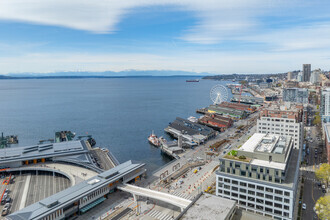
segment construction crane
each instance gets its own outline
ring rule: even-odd
[[[239,97],[238,104],[240,104],[242,91],[243,91],[243,84],[241,84]]]

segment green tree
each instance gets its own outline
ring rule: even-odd
[[[325,163],[321,165],[320,168],[315,171],[315,174],[318,179],[326,183],[328,187],[328,183],[330,179],[330,165],[326,163]]]
[[[318,216],[321,220],[325,220],[329,218],[330,214],[330,196],[326,196],[324,197],[320,197],[317,201],[315,205],[315,210]]]
[[[321,123],[321,117],[318,115],[317,114],[314,118],[313,123],[315,125],[320,125]]]

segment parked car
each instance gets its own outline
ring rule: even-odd
[[[6,203],[11,203],[12,201],[13,200],[9,197],[6,199]]]
[[[302,204],[302,209],[305,210],[307,209],[305,208],[307,208],[305,203]]]

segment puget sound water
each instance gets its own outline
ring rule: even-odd
[[[195,113],[196,109],[208,106],[212,103],[210,99],[210,89],[217,84],[226,84],[230,82],[207,80],[201,80],[197,83],[193,82],[187,84],[186,77],[139,77],[135,78],[110,78],[56,79],[34,79],[0,80],[0,131],[7,135],[14,134],[19,136],[19,146],[33,145],[44,139],[54,138],[54,131],[70,130],[79,135],[91,134],[95,138],[97,146],[108,148],[121,163],[130,160],[145,162],[149,173],[170,161],[168,157],[161,155],[160,150],[148,143],[147,138],[153,130],[157,136],[169,138],[164,132],[164,128],[177,117],[187,118],[191,116],[201,116]],[[233,96],[228,90],[229,98]]]

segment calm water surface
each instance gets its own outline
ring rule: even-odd
[[[70,130],[75,132],[79,135],[92,134],[96,140],[98,146],[108,148],[120,162],[134,160],[146,163],[149,172],[167,163],[170,159],[160,154],[160,150],[148,144],[147,138],[153,129],[158,136],[165,135],[163,129],[178,116],[186,118],[192,115],[196,116],[195,109],[208,106],[211,102],[209,92],[212,86],[226,83],[207,80],[202,80],[198,83],[186,83],[184,77],[159,77],[149,78],[82,79],[40,79],[18,80],[0,80],[0,129],[5,135],[14,134],[19,136],[20,146],[36,144],[41,139],[53,138],[55,131],[64,130]],[[228,90],[230,98],[232,93]]]

